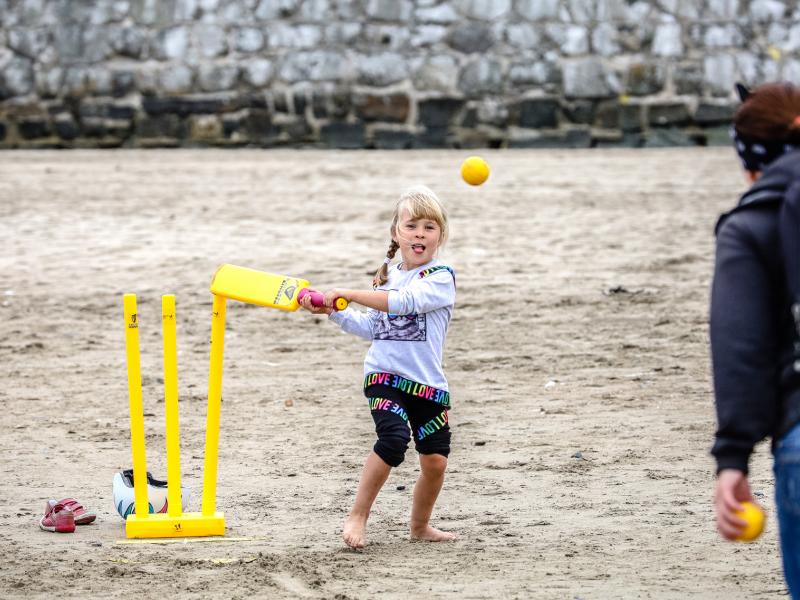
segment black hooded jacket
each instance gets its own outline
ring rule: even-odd
[[[775,443],[800,419],[800,374],[794,370],[794,347],[796,336],[779,227],[780,208],[786,194],[800,193],[800,152],[794,151],[783,156],[768,166],[753,186],[742,197],[736,208],[722,216],[717,225],[716,262],[711,296],[710,327],[711,346],[718,427],[712,453],[716,457],[718,470],[732,468],[747,472],[748,460],[755,444],[770,435]],[[796,230],[792,246],[800,242]]]

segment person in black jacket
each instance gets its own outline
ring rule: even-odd
[[[718,531],[726,539],[736,539],[745,524],[736,514],[744,500],[754,502],[748,481],[748,460],[755,444],[771,436],[774,456],[775,492],[785,578],[793,599],[800,599],[800,364],[799,311],[797,323],[792,312],[800,274],[794,272],[800,258],[797,251],[800,235],[798,228],[786,227],[784,210],[791,202],[800,207],[800,89],[789,84],[767,84],[750,92],[738,85],[742,102],[734,117],[733,138],[751,186],[734,209],[720,218],[717,227],[716,260],[711,299],[710,322],[711,350],[718,426],[712,451],[717,463],[715,504]]]

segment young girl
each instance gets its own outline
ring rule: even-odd
[[[800,599],[800,343],[800,300],[790,297],[797,292],[800,233],[786,211],[796,210],[800,200],[800,89],[790,84],[767,84],[751,92],[739,86],[742,103],[734,117],[734,141],[751,188],[742,196],[736,208],[722,217],[717,226],[717,252],[711,303],[710,329],[718,426],[712,452],[718,464],[715,503],[718,531],[726,539],[736,539],[746,523],[736,515],[743,501],[754,501],[748,481],[748,461],[756,443],[768,436],[773,439],[775,494],[785,576],[792,598]]]
[[[368,400],[378,438],[364,465],[354,504],[344,525],[343,536],[345,543],[354,549],[365,546],[366,525],[373,502],[393,467],[401,465],[412,433],[422,469],[414,490],[410,524],[411,539],[432,541],[454,540],[455,534],[433,528],[429,523],[434,504],[443,484],[451,437],[448,421],[450,398],[442,364],[443,347],[455,300],[455,278],[452,269],[436,259],[438,250],[446,241],[448,232],[446,212],[435,194],[428,188],[421,186],[406,191],[397,202],[390,228],[391,242],[383,264],[373,279],[373,290],[334,289],[325,294],[325,307],[313,308],[307,295],[301,305],[313,313],[324,313],[345,331],[373,342],[364,361],[364,393]],[[365,306],[366,312],[352,309],[336,312],[330,308],[337,297]],[[399,249],[402,261],[388,268]]]

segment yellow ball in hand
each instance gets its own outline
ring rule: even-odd
[[[464,181],[471,185],[476,186],[483,184],[488,179],[490,171],[488,164],[481,157],[475,156],[470,156],[464,160],[461,166],[461,174]]]
[[[766,517],[764,511],[757,505],[751,502],[746,501],[741,503],[743,509],[735,514],[748,523],[736,538],[736,540],[749,542],[753,541],[759,537],[763,531]]]

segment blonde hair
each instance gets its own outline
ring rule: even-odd
[[[401,214],[406,210],[412,220],[425,219],[433,221],[440,227],[439,248],[447,242],[449,232],[446,210],[437,196],[430,188],[420,185],[410,188],[402,193],[395,206],[390,229],[392,239],[386,255],[387,260],[383,263],[376,273],[373,280],[373,287],[376,288],[386,283],[388,279],[388,263],[395,255],[400,246],[394,239],[397,234],[397,227]]]

